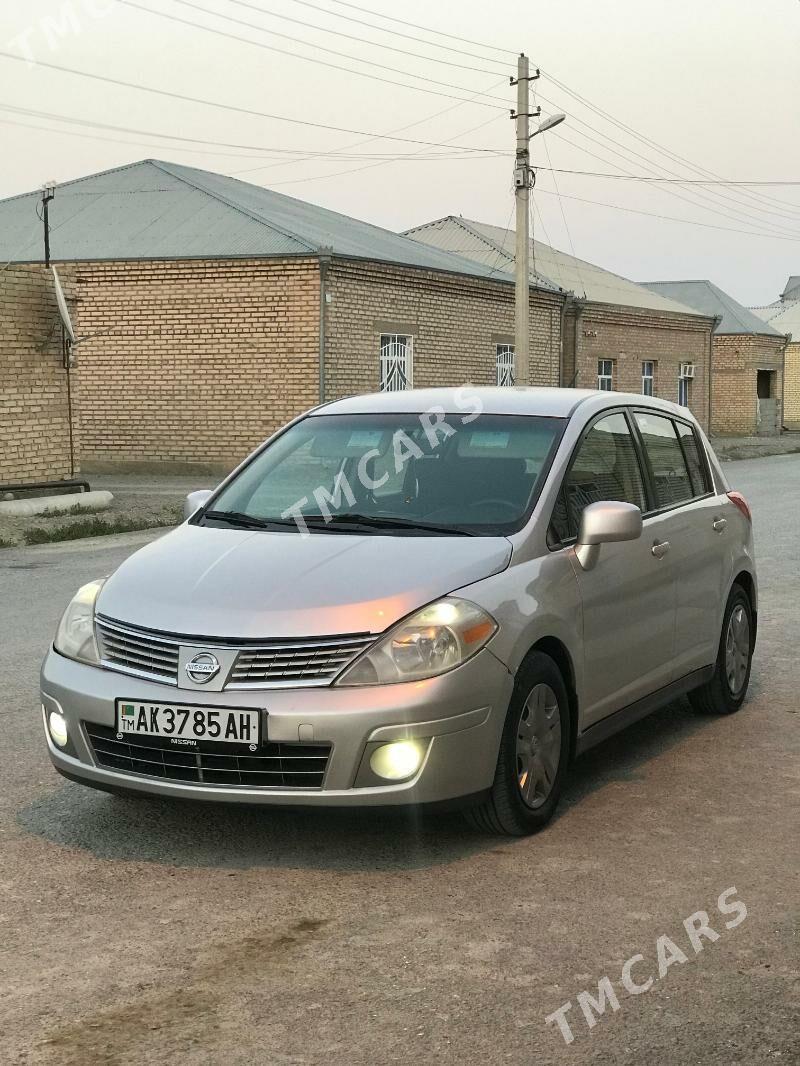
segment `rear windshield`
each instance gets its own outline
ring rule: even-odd
[[[257,456],[210,505],[212,515],[227,512],[263,521],[278,521],[297,516],[332,527],[357,515],[385,522],[419,523],[448,530],[497,536],[521,528],[534,506],[565,425],[565,419],[481,414],[447,414],[312,415],[288,429],[270,446]]]

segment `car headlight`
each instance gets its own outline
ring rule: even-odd
[[[56,651],[70,658],[95,665],[99,664],[100,658],[95,636],[94,623],[95,600],[106,579],[102,578],[88,583],[79,589],[61,618],[54,641]]]
[[[358,686],[396,683],[426,679],[446,672],[466,661],[483,648],[497,630],[497,623],[489,614],[471,602],[455,598],[445,598],[424,608],[400,623],[354,662],[336,683],[345,686]]]

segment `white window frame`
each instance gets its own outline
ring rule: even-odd
[[[512,386],[515,384],[516,373],[515,360],[515,348],[514,344],[504,343],[496,343],[496,385],[501,387]]]
[[[613,384],[614,362],[612,359],[598,359],[598,366],[597,388],[601,391],[613,391]]]
[[[380,391],[403,391],[413,388],[413,336],[407,334],[391,333],[382,333],[380,339],[380,350],[379,387]]]
[[[678,384],[678,405],[690,408],[690,385],[692,378],[679,373]]]
[[[642,394],[646,396],[654,396],[655,361],[651,360],[646,360],[642,362]]]

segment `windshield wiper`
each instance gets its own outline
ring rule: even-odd
[[[472,532],[459,528],[407,519],[354,513],[335,514],[325,525],[334,529],[344,526],[363,527],[369,529],[428,532],[441,535],[462,536],[475,536]],[[315,516],[308,516],[305,521],[315,528],[322,528]]]
[[[234,511],[222,511],[213,510],[205,512],[202,516],[203,521],[210,519],[224,523],[238,528],[256,530],[254,529],[268,530],[275,527],[282,528],[298,528],[294,520],[272,519],[263,519],[240,512]]]

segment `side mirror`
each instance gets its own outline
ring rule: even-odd
[[[213,494],[214,490],[208,489],[200,489],[192,492],[188,494],[184,503],[184,519],[188,519],[201,507],[208,501]]]
[[[582,512],[575,550],[576,557],[584,570],[593,570],[599,557],[600,545],[604,543],[637,540],[642,534],[642,514],[640,509],[635,505],[619,501],[602,501],[588,505]]]

